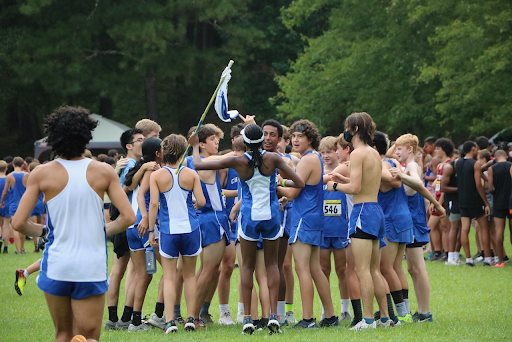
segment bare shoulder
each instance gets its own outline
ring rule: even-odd
[[[93,172],[94,174],[98,174],[98,176],[109,177],[113,176],[114,174],[117,178],[117,175],[115,171],[111,166],[106,163],[93,160],[89,165],[88,168],[88,172]]]

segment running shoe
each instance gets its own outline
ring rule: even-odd
[[[475,262],[473,261],[471,262],[467,261],[466,264],[468,266],[474,267],[475,266]]]
[[[3,241],[1,239],[0,241],[0,250],[1,250],[3,245]]]
[[[427,322],[433,322],[433,319],[432,314],[425,314],[417,313],[417,311],[414,315],[414,322],[420,323]]]
[[[26,250],[24,249],[22,250],[21,250],[20,254],[26,254]]]
[[[21,296],[23,295],[24,287],[26,283],[26,279],[24,275],[24,270],[20,269],[19,269],[15,271],[15,282],[14,286],[17,293]]]
[[[71,340],[71,342],[85,342],[88,340],[82,335],[75,335]]]
[[[254,332],[255,328],[253,320],[249,317],[245,317],[243,321],[243,329],[242,334],[247,334],[252,335]]]
[[[294,316],[294,312],[292,311],[287,311],[285,314],[285,322],[289,324],[296,324],[297,322],[296,318]]]
[[[505,263],[504,262],[502,263],[497,263],[493,266],[496,268],[503,268],[505,267]]]
[[[160,319],[156,313],[152,313],[150,317],[147,321],[148,324],[152,326],[163,330],[166,324],[166,319],[164,314]],[[176,322],[173,320],[169,322]]]
[[[503,260],[504,260],[505,263],[508,263],[510,261],[507,255],[505,255]]]
[[[491,261],[491,263],[484,262],[483,265],[484,266],[493,266],[494,265]]]
[[[377,325],[376,321],[370,324],[367,324],[365,320],[363,319],[349,330],[356,331],[368,329],[376,329]]]
[[[202,319],[205,324],[211,324],[215,323],[213,322],[211,314],[207,313],[205,314],[200,314],[200,319]]]
[[[268,322],[269,322],[269,318],[262,318],[254,322],[255,328],[256,330],[260,331],[266,328],[267,328]]]
[[[206,329],[206,326],[204,321],[200,318],[197,319],[196,318],[194,322],[197,329]]]
[[[170,322],[165,323],[164,327],[162,328],[166,334],[173,333],[179,332],[178,331],[178,329],[174,320],[168,321]]]
[[[229,311],[227,311],[222,313],[221,314],[218,323],[221,325],[234,325],[235,323],[231,317],[231,315]]]
[[[394,320],[389,319],[385,322],[382,322],[380,319],[374,322],[376,322],[376,327],[381,328],[385,328],[394,327],[395,325],[393,321]],[[412,322],[412,317],[411,320]]]
[[[185,331],[195,331],[196,329],[196,327],[195,322],[193,317],[188,317],[184,326]]]
[[[130,324],[128,327],[128,331],[130,332],[134,332],[142,330],[143,331],[147,331],[149,329],[147,324],[145,323],[141,323],[140,325],[136,325]]]
[[[104,329],[107,330],[116,330],[116,322],[110,321],[112,320],[107,320],[107,322],[105,324]]]
[[[279,317],[275,314],[271,314],[269,317],[269,319],[267,325],[268,330],[269,328],[269,333],[270,335],[278,333],[282,333],[281,329],[280,328]]]
[[[349,312],[342,312],[340,316],[340,321],[351,321],[352,319],[352,318]]]
[[[182,314],[175,316],[175,320],[174,318],[175,323],[181,325],[185,324],[185,321],[181,315]]]
[[[338,326],[340,325],[339,320],[337,316],[333,316],[329,318],[324,318],[324,319],[320,321],[320,327],[327,327],[334,326]]]
[[[476,253],[473,257],[473,259],[476,259],[480,257],[483,257],[483,251],[480,251]]]
[[[132,320],[130,320],[126,322],[123,322],[120,318],[116,323],[116,330],[127,330],[131,324],[132,322]]]
[[[412,323],[413,321],[413,319],[410,313],[406,314],[408,315],[402,317],[398,316],[399,321],[401,321],[403,323]]]
[[[460,259],[454,259],[450,261],[446,261],[445,264],[445,265],[452,266],[459,266],[461,264]]]
[[[318,328],[318,325],[316,323],[316,319],[314,318],[308,321],[307,321],[303,319],[293,326],[292,328],[298,328],[309,329],[313,329]]]
[[[480,256],[476,258],[474,258],[475,262],[479,262],[477,263],[482,262],[484,261],[484,256]]]

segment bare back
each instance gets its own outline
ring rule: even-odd
[[[377,198],[381,181],[382,163],[379,154],[372,148],[367,145],[356,148],[351,154],[351,160],[349,169],[351,180],[355,175],[354,173],[361,174],[356,177],[361,177],[360,190],[357,194],[354,194],[354,204],[366,202],[377,202]]]

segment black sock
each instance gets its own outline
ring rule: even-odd
[[[351,304],[353,309],[354,315],[354,321],[357,322],[361,321],[363,317],[362,314],[361,300],[359,299],[351,299]]]
[[[404,300],[407,299],[408,299],[408,289],[402,289],[402,295]]]
[[[395,305],[399,304],[403,302],[403,299],[402,290],[398,290],[396,291],[392,291],[390,294],[392,297],[395,304]]]
[[[141,312],[139,311],[133,311],[133,317],[132,324],[135,326],[139,326],[141,323]]]
[[[435,253],[435,256],[441,256],[442,254],[442,252],[440,251],[435,251],[434,255]]]
[[[109,318],[109,320],[113,322],[117,322],[118,321],[117,306],[108,306]]]
[[[128,322],[131,318],[133,311],[133,307],[131,307],[125,306],[121,320],[124,322]]]
[[[491,257],[494,257],[495,255],[493,249],[491,249]]]
[[[164,303],[158,302],[156,302],[155,310],[155,314],[160,318],[162,318],[164,310]]]
[[[391,294],[387,293],[389,294],[386,294],[388,309],[388,313],[390,318],[392,319],[395,315],[393,306],[393,302],[391,296]]]
[[[203,302],[200,312],[200,315],[207,315],[209,312],[210,302],[205,302],[207,301]]]

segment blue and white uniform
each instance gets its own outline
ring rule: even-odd
[[[26,190],[26,188],[24,184],[23,183],[23,178],[25,174],[25,172],[17,173],[14,172],[10,174],[12,174],[15,180],[15,184],[14,185],[10,190],[10,198],[9,211],[11,218],[15,213],[19,205],[19,203],[22,197]]]
[[[378,196],[378,202],[384,212],[385,222],[386,237],[388,241],[404,244],[408,244],[413,242],[413,223],[409,209],[407,196],[405,192],[403,184],[398,188],[393,188],[386,192],[379,191]],[[394,167],[398,166],[390,159],[382,159]]]
[[[290,233],[292,222],[292,215],[293,201],[289,201],[286,206],[285,206],[283,211],[280,211],[281,217],[281,222],[283,233],[283,237],[289,238],[290,237]],[[290,159],[291,161],[291,155],[287,154],[284,154],[280,153],[281,157],[286,157]],[[278,173],[278,169],[276,169],[276,176]]]
[[[227,181],[226,183],[225,190],[237,190],[239,182],[239,176],[237,172],[233,169],[228,169]],[[236,202],[238,202],[238,195],[237,197],[225,198],[225,214],[229,217],[231,210]],[[236,229],[236,225],[228,221],[230,228],[228,232],[229,240],[231,242],[236,241],[237,234]]]
[[[323,185],[324,198],[323,202],[324,224],[324,242],[320,247],[323,249],[338,249],[345,248],[348,244],[349,241],[348,236],[348,216],[347,197],[344,193],[336,191],[328,192],[327,189],[327,185]]]
[[[75,161],[56,159],[66,170],[68,175],[68,181],[66,187],[56,196],[46,203],[47,217],[47,224],[49,229],[48,240],[42,256],[40,272],[37,281],[38,287],[43,291],[56,296],[69,296],[73,299],[80,299],[105,293],[108,288],[108,259],[107,242],[103,209],[103,201],[88,183],[86,175],[88,166],[92,159],[85,158]]]
[[[45,208],[44,206],[43,199],[44,195],[41,191],[36,205],[32,211],[30,215],[30,216],[34,216],[39,217],[43,216]]]
[[[356,228],[358,228],[363,232],[372,236],[372,240],[380,240],[380,246],[381,248],[386,245],[383,239],[385,235],[385,220],[382,208],[377,202],[364,202],[360,203],[354,204],[350,217],[349,224],[349,237],[353,237],[356,232]]]
[[[173,178],[173,183],[171,189],[160,194],[159,198],[160,202],[160,208],[158,216],[160,223],[160,239],[159,243],[161,255],[166,258],[178,258],[180,254],[183,256],[197,256],[201,251],[201,235],[199,223],[199,219],[193,204],[192,197],[193,192],[182,188],[179,184],[179,177],[184,167],[181,167],[177,175],[175,173],[176,169],[165,166],[164,169],[168,170]]]
[[[323,189],[323,176],[315,186],[306,184],[294,201],[292,212],[292,228],[290,232],[290,236],[289,243],[292,244],[299,240],[300,242],[314,246],[321,246],[323,243],[324,222],[323,205],[324,196]],[[323,162],[318,152],[314,151],[307,151],[303,157],[311,153],[315,154],[319,158],[322,174],[323,175]],[[299,163],[304,160],[302,158]]]
[[[150,246],[149,240],[149,231],[152,227],[148,227],[144,236],[140,237],[137,229],[138,225],[142,219],[142,215],[140,211],[137,199],[138,194],[140,187],[139,185],[133,190],[131,199],[129,199],[136,214],[136,219],[135,223],[126,230],[127,237],[128,243],[130,250],[135,251],[143,250]],[[146,212],[150,211],[149,210],[150,194],[149,188],[144,195],[145,202],[146,208]],[[158,226],[158,222],[156,222],[154,227],[155,239],[158,237],[159,239]]]
[[[240,179],[242,190],[242,200],[239,218],[241,225],[238,235],[248,241],[259,241],[260,238],[270,240],[275,240],[282,235],[279,217],[280,207],[276,192],[276,178],[274,173],[268,176],[261,173],[258,168],[254,168],[252,176],[247,180]],[[248,160],[252,160],[252,154],[247,152],[243,154]],[[261,154],[262,156],[267,152],[262,150]]]
[[[424,197],[420,194],[416,192],[413,196],[407,196],[408,202],[408,208],[409,208],[413,223],[413,238],[414,242],[423,245],[429,244],[429,237],[430,229],[427,225],[427,218],[425,206],[425,202]]]
[[[4,208],[0,208],[0,217],[10,217],[10,191],[8,191],[6,196],[4,200]],[[2,193],[6,183],[6,177],[2,177],[1,179],[0,177],[0,197]]]
[[[227,246],[229,243],[227,232],[229,231],[229,220],[224,210],[224,207],[221,192],[220,180],[217,171],[215,182],[211,184],[201,181],[202,190],[206,200],[206,204],[200,210],[199,220],[200,224],[202,239],[202,247],[204,248],[209,245],[218,242],[224,238]],[[191,155],[187,159],[187,167],[195,170]]]

